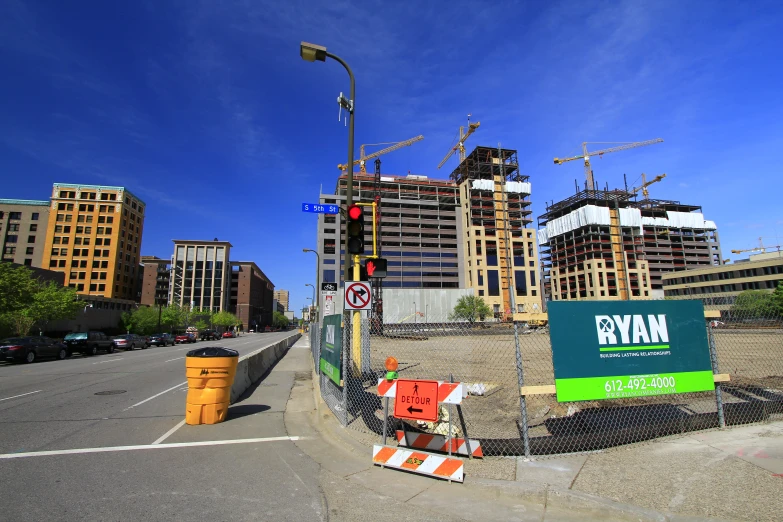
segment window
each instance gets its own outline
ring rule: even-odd
[[[56,225],[55,228],[55,233],[61,233],[63,232],[63,228],[62,225]]]
[[[6,243],[17,243],[18,237],[19,236],[13,235],[7,235],[6,238]]]
[[[55,267],[57,267],[57,260],[52,259],[50,262],[49,266],[50,268]]]
[[[90,239],[89,237],[85,237],[84,239],[83,237],[83,244],[86,245],[90,245]]]
[[[92,227],[90,226],[86,226],[84,230],[85,230],[85,234],[91,234],[92,232]]]
[[[104,227],[97,227],[97,234],[104,234]]]
[[[21,220],[21,212],[9,212],[9,220]]]
[[[35,237],[34,235],[32,236],[28,236],[28,238],[27,242],[30,243],[35,243]]]
[[[63,232],[66,233],[66,234],[71,232],[71,226],[64,226]]]
[[[110,227],[106,227],[105,230],[105,234],[107,235],[111,235],[112,233],[112,228]]]
[[[74,239],[74,244],[77,245],[81,245],[82,243],[82,237],[77,237],[75,238]]]
[[[62,237],[62,244],[66,245],[69,244],[70,237]]]
[[[84,227],[82,226],[76,226],[76,233],[79,234],[83,234],[84,232]]]
[[[487,270],[488,282],[488,286],[489,296],[500,296],[500,289],[498,271],[496,270]]]
[[[98,291],[105,291],[105,284],[99,284],[98,287]]]
[[[103,238],[96,238],[96,240],[95,245],[98,246],[102,245]]]
[[[27,266],[32,266],[32,259],[25,259],[24,261],[24,265]]]
[[[29,230],[30,232],[34,232],[37,231],[37,224],[31,224]]]
[[[56,235],[53,239],[53,244],[60,244],[61,242],[61,237],[57,236]]]
[[[323,273],[323,277],[322,281],[325,282],[336,282],[336,271],[334,270],[324,270]]]
[[[101,264],[101,268],[108,268],[108,261],[102,261]]]
[[[100,261],[94,260],[92,264],[92,268],[99,268],[100,266]]]
[[[77,216],[77,222],[80,223],[84,223],[85,221],[86,216],[82,214],[81,214]]]
[[[8,227],[8,231],[12,231],[14,232],[19,231],[19,224],[9,224]]]
[[[34,247],[27,247],[26,250],[26,255],[32,255],[34,252]]]
[[[109,224],[113,223],[113,216],[107,216],[106,219],[106,223],[110,223]]]
[[[523,296],[527,295],[526,275],[525,271],[521,270],[515,270],[514,275],[516,290],[516,296]]]
[[[65,222],[72,222],[73,215],[71,214],[66,214],[65,217]]]
[[[106,217],[104,216],[99,216],[98,219],[98,223],[105,223]]]

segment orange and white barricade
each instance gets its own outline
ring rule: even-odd
[[[467,397],[467,387],[462,383],[452,383],[444,381],[438,381],[438,402],[446,404],[461,404],[463,398]],[[397,380],[378,379],[378,396],[394,399],[396,397],[397,389]]]
[[[408,432],[401,430],[397,430],[396,433],[398,444],[414,449],[444,452],[448,452],[449,443],[444,435],[412,432]],[[470,454],[468,451],[468,445],[465,438],[453,438],[451,441],[451,451],[455,454],[483,458],[483,452],[479,441],[474,439],[468,439],[470,450]]]
[[[464,482],[464,464],[462,460],[441,455],[436,455],[405,448],[380,445],[373,445],[373,463],[386,467],[399,469],[456,482]]]

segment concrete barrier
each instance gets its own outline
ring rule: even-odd
[[[293,333],[292,335],[272,345],[267,346],[239,358],[236,374],[232,387],[230,402],[235,403],[243,393],[262,378],[266,372],[284,356],[292,345],[301,337],[301,333]]]

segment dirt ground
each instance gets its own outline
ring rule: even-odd
[[[372,368],[381,368],[386,357],[393,356],[399,360],[399,377],[446,380],[453,376],[454,381],[483,386],[483,395],[472,395],[464,400],[463,406],[470,438],[501,439],[519,437],[517,422],[520,416],[514,333],[509,329],[507,333],[477,334],[472,332],[438,331],[419,332],[425,339],[371,337]],[[748,331],[716,331],[716,342],[720,373],[730,373],[734,385],[783,389],[783,332],[758,330]],[[569,416],[579,410],[617,406],[671,404],[689,411],[705,413],[715,410],[714,394],[696,394],[574,403],[558,403],[554,395],[528,396],[526,406],[532,436],[543,436],[549,434],[544,422],[553,417]],[[548,385],[554,383],[549,334],[544,330],[519,335],[525,385]]]

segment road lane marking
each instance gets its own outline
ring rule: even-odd
[[[185,424],[185,419],[181,421],[171,429],[152,443],[153,445],[157,445],[161,443]]]
[[[43,390],[39,390],[35,391],[22,394],[4,398],[0,399],[0,401],[3,401],[12,399],[41,392]]]
[[[97,364],[101,364],[111,362],[118,361],[123,359],[122,357],[118,357],[116,358],[92,363],[93,365]]]
[[[155,398],[177,388],[187,384],[187,380],[186,382],[178,384],[170,388],[152,396],[123,410],[126,411],[141,405]]]
[[[65,450],[56,450],[0,454],[0,459],[8,459],[49,456],[111,452],[116,452],[140,450],[177,448],[243,444],[282,441],[297,441],[305,439],[304,437],[294,436],[283,436],[281,437],[274,437],[241,439],[191,442],[162,444],[104,447],[75,449]]]
[[[168,361],[163,361],[165,362],[169,362],[181,359],[183,359],[186,357],[184,356],[180,357],[179,357],[167,360]]]

